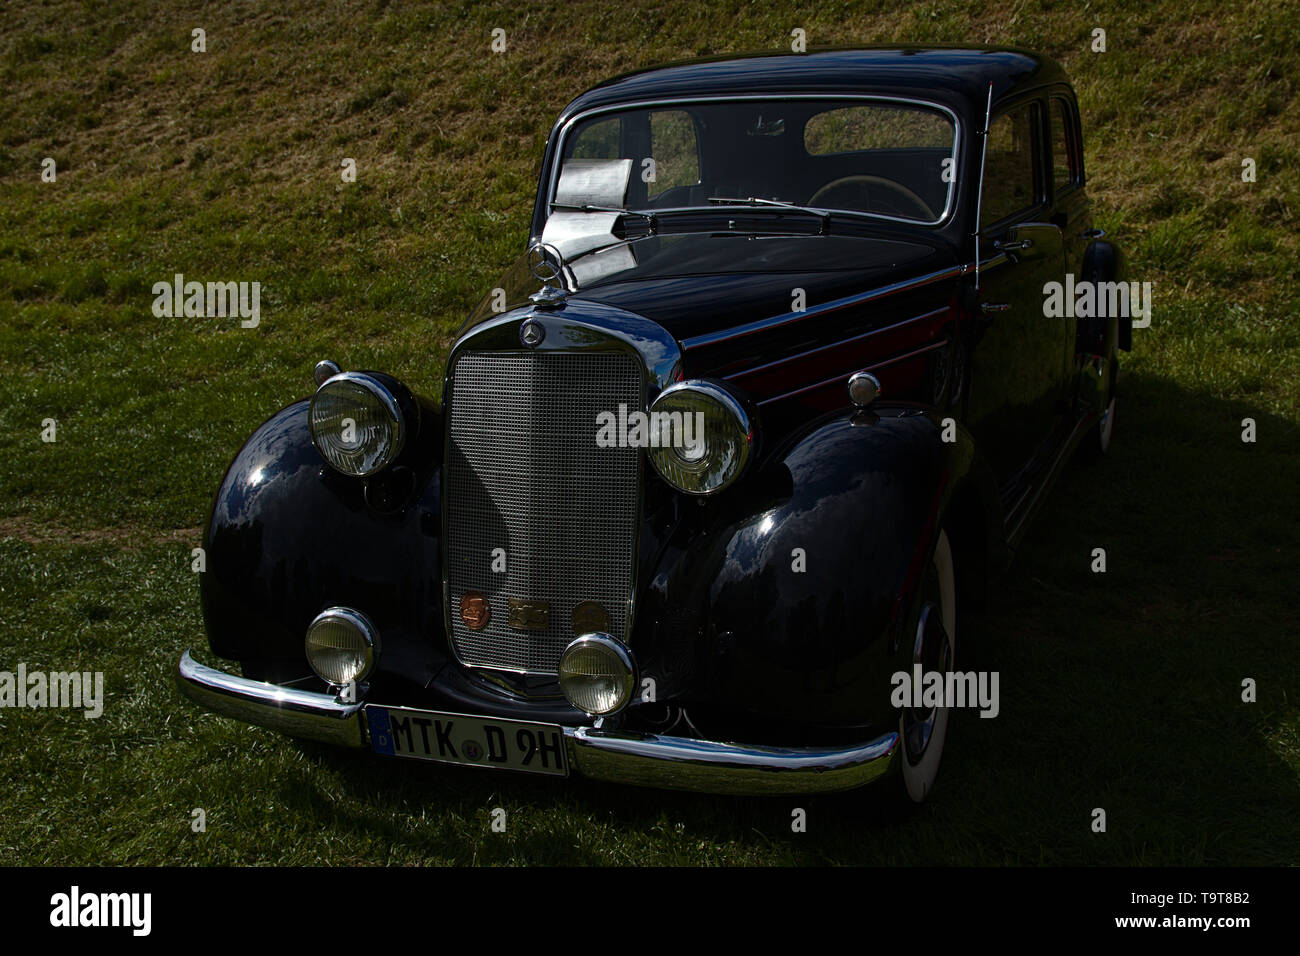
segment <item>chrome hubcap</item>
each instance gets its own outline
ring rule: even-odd
[[[923,676],[933,672],[945,675],[952,667],[952,642],[942,623],[942,608],[935,601],[925,601],[918,622],[912,662],[920,664]],[[914,764],[923,757],[933,735],[940,707],[905,708],[903,715],[903,737],[907,759]]]

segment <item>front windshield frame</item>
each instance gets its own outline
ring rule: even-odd
[[[833,214],[838,213],[849,217],[898,223],[910,226],[938,229],[947,225],[954,215],[963,174],[961,156],[964,129],[960,116],[949,106],[936,101],[882,94],[808,93],[796,94],[769,93],[765,94],[721,94],[632,101],[589,108],[573,115],[561,126],[552,158],[543,212],[543,222],[554,213],[568,137],[578,124],[601,115],[664,107],[741,102],[764,102],[801,101],[899,104],[933,110],[944,114],[952,123],[953,139],[950,155],[955,161],[955,173],[948,187],[944,206],[938,218],[931,221],[900,217],[867,211],[819,207]],[[653,209],[656,214],[674,212],[733,208],[723,204],[711,206],[690,206]],[[643,210],[627,209],[627,214],[638,214]]]

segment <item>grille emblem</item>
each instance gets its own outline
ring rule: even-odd
[[[584,601],[577,605],[572,614],[572,622],[574,634],[579,635],[595,632],[606,632],[609,628],[609,620],[608,615],[599,603],[592,601]]]
[[[520,337],[521,343],[528,347],[533,348],[537,347],[545,338],[545,329],[540,323],[533,319],[529,319],[524,322],[520,329]]]
[[[474,631],[482,630],[489,623],[491,616],[490,606],[484,596],[477,592],[468,592],[461,597],[461,616],[467,627]]]
[[[509,598],[509,607],[508,624],[512,629],[523,630],[544,630],[548,627],[549,615],[549,602],[515,598]]]

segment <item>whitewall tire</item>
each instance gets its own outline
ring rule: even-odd
[[[941,530],[931,561],[931,566],[922,586],[922,611],[911,651],[911,662],[922,660],[924,670],[949,671],[953,669],[956,638],[956,585],[952,552],[946,532]],[[903,789],[911,803],[922,803],[932,790],[939,771],[950,717],[950,707],[935,707],[926,712],[904,708],[899,720],[901,773]],[[926,614],[938,614],[942,624],[942,637],[930,630],[930,644],[922,648]]]

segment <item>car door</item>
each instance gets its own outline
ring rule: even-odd
[[[1062,230],[1048,219],[1046,148],[1043,138],[1043,103],[1034,99],[994,115],[990,124],[980,196],[980,269],[975,343],[972,353],[967,423],[994,470],[1006,500],[1027,491],[1027,469],[1055,432],[1063,409],[1066,336],[1065,320],[1044,316],[1045,286],[1063,280],[1065,259]]]

